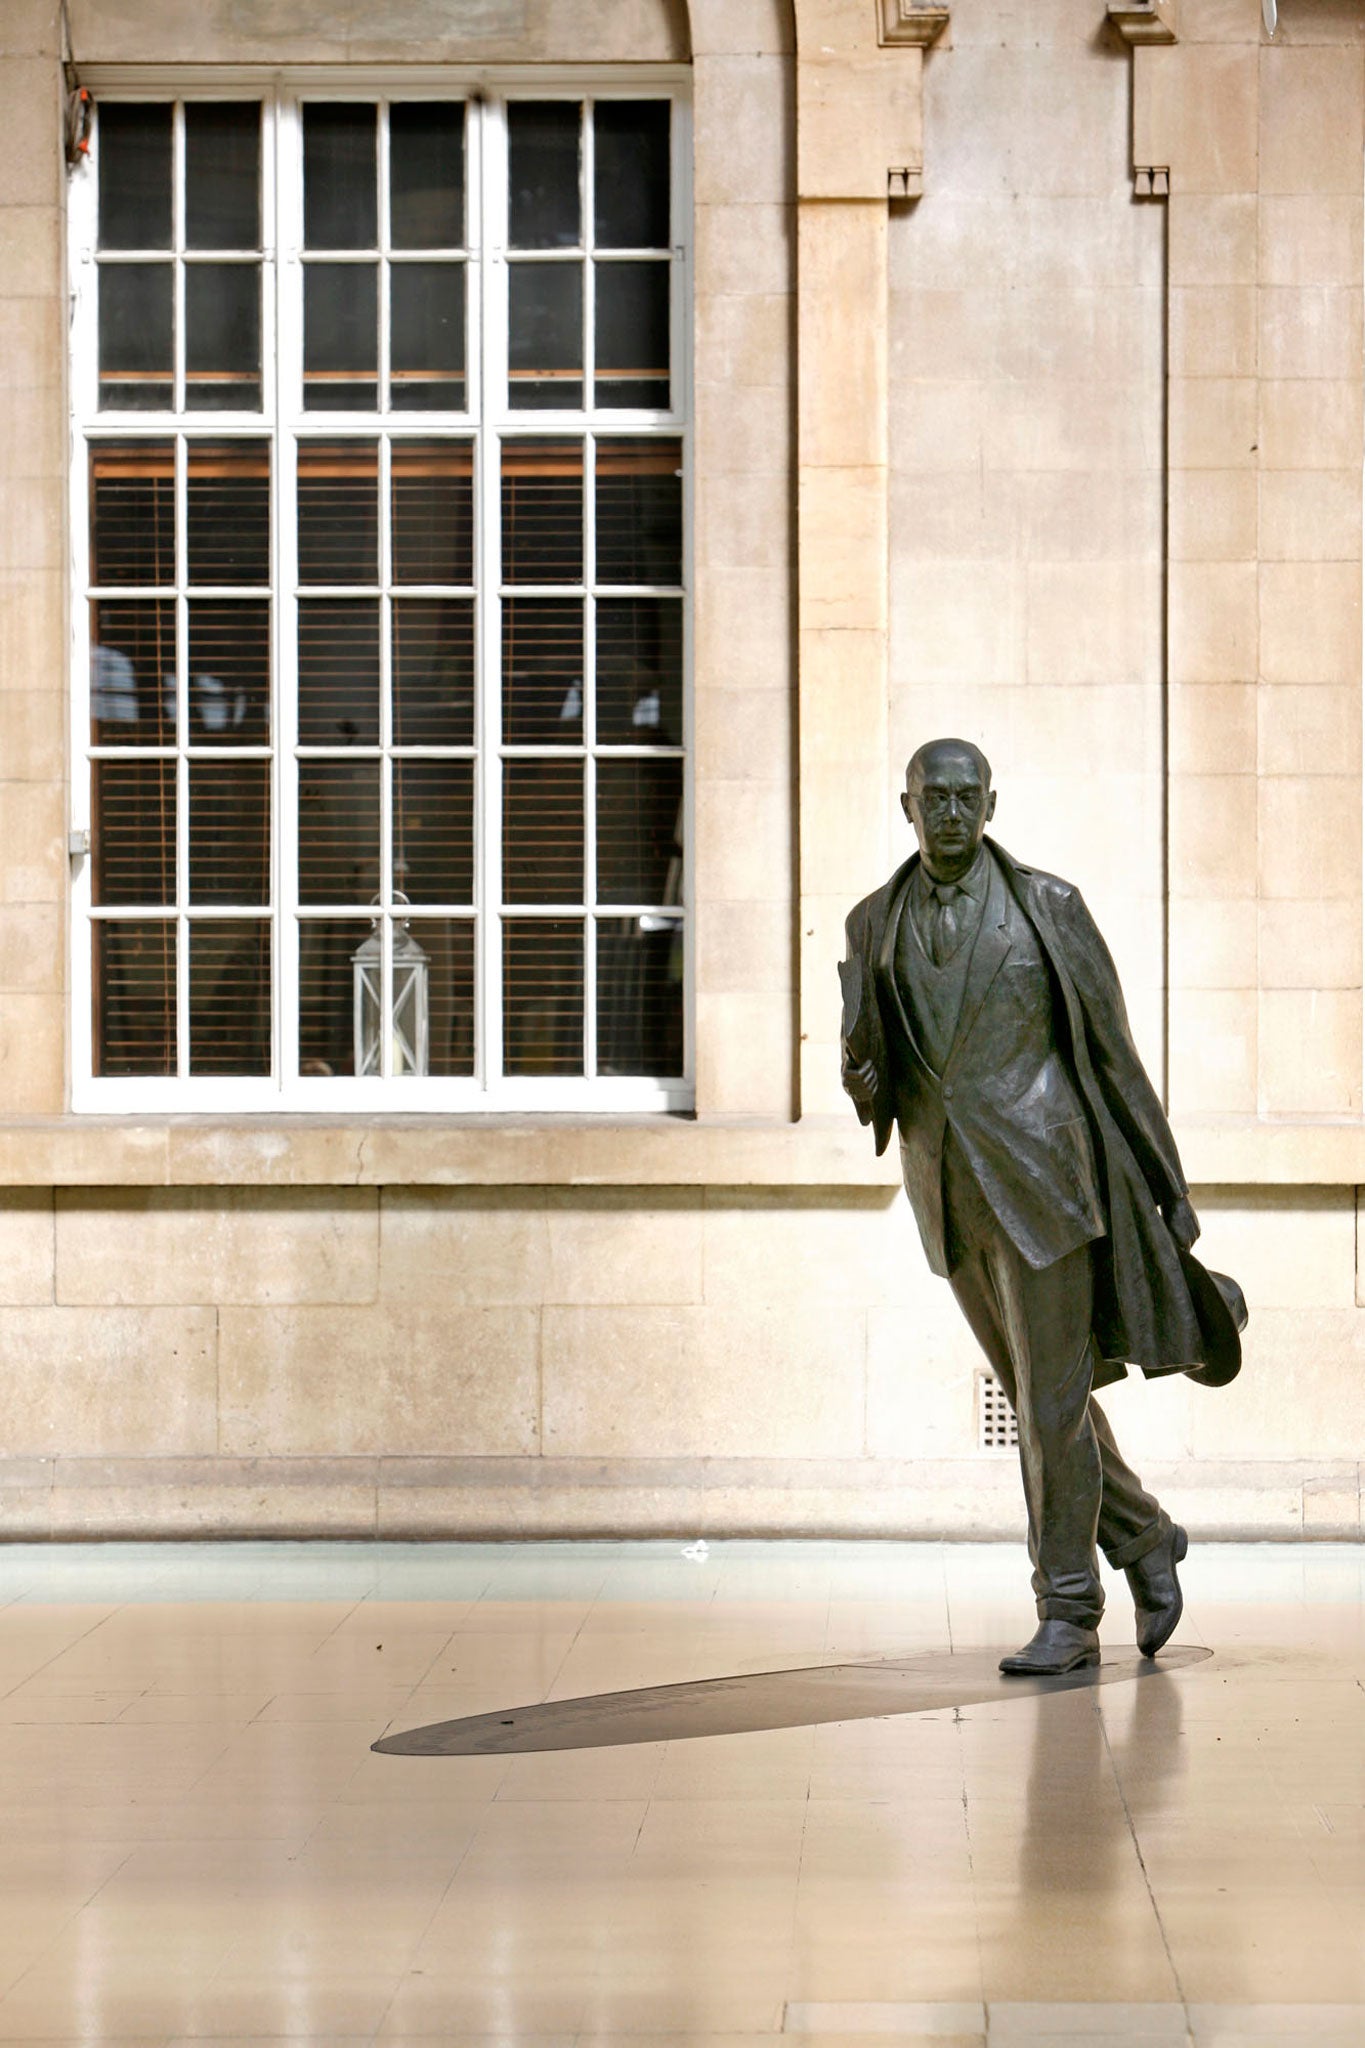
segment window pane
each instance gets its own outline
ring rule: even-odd
[[[304,441],[298,447],[298,551],[301,584],[374,584],[378,577],[378,449],[374,441]]]
[[[670,104],[660,101],[600,101],[594,107],[595,175],[595,242],[602,248],[668,248],[670,240]]]
[[[379,889],[379,764],[376,760],[335,761],[311,759],[299,761],[299,901],[305,904],[345,903],[367,905]]]
[[[602,902],[665,905],[681,902],[681,854],[683,765],[680,759],[599,760],[597,780],[597,836],[598,900]]]
[[[175,605],[170,599],[135,602],[103,602],[92,605],[91,734],[92,744],[152,746],[174,744],[176,724],[176,652]]]
[[[164,1076],[174,1074],[176,1066],[176,932],[174,924],[163,920],[131,920],[115,922],[96,921],[93,928],[94,965],[93,1014],[94,1069],[98,1076]]]
[[[391,314],[391,404],[395,410],[462,409],[465,404],[465,269],[461,264],[403,263],[390,266]]]
[[[597,451],[597,579],[599,584],[680,586],[682,579],[682,458],[680,441],[655,439],[600,440]]]
[[[260,241],[260,107],[258,103],[187,103],[185,107],[185,234],[188,249],[257,249]]]
[[[271,621],[268,601],[191,601],[189,605],[189,744],[194,745],[262,745],[270,743],[270,691]]]
[[[306,267],[304,278],[304,403],[311,410],[373,410],[377,404],[378,320],[377,269],[369,264],[313,264]]]
[[[504,1069],[509,1075],[581,1075],[584,1070],[583,1029],[584,930],[581,923],[561,920],[522,920],[503,923]]]
[[[597,923],[597,1073],[680,1077],[683,1070],[683,926],[681,920],[643,917],[628,919],[603,919]]]
[[[372,104],[306,104],[303,110],[304,162],[304,245],[311,249],[365,249],[377,247],[377,142],[376,109]]]
[[[416,904],[469,904],[473,897],[474,766],[471,760],[397,759],[393,766],[393,888]]]
[[[581,760],[534,760],[504,761],[503,836],[503,895],[506,902],[546,904],[583,901],[584,887],[583,765]]]
[[[374,746],[379,743],[380,647],[380,616],[378,599],[343,600],[306,599],[299,604],[298,701],[298,738],[302,746]]]
[[[164,249],[172,245],[172,107],[168,104],[121,104],[113,101],[100,104],[98,118],[99,203],[99,246],[103,249]]]
[[[98,905],[173,905],[175,901],[176,767],[174,760],[100,760],[92,764],[93,832],[93,901]]]
[[[468,920],[419,918],[411,921],[410,930],[428,956],[429,1018],[428,1034],[430,1071],[433,1075],[468,1076],[475,1071],[475,991],[474,924]]]
[[[400,599],[393,605],[393,741],[397,745],[472,745],[474,733],[474,609],[471,599]]]
[[[464,245],[464,107],[462,103],[413,102],[389,107],[391,246],[396,249],[456,248]]]
[[[99,382],[101,407],[141,410],[169,410],[173,402],[173,271],[169,263],[100,265],[99,284]]]
[[[595,334],[595,402],[600,408],[668,408],[670,401],[669,265],[661,262],[601,263],[596,266]]]
[[[324,1078],[355,1073],[355,955],[374,930],[369,920],[303,920],[297,925],[299,952],[299,1071],[302,1078]]]
[[[580,409],[583,403],[583,289],[581,264],[515,264],[509,267],[509,401],[514,409]]]
[[[682,600],[669,598],[601,599],[597,605],[597,737],[603,744],[682,744]]]
[[[583,608],[581,600],[510,598],[503,603],[503,738],[506,743],[581,744],[583,729]]]
[[[581,107],[573,102],[513,102],[508,108],[509,192],[509,237],[512,248],[531,249],[579,246],[581,239]]]
[[[197,921],[190,926],[190,1072],[196,1074],[265,1076],[271,1073],[271,926],[265,919]]]
[[[98,585],[175,584],[175,527],[174,450],[171,441],[135,442],[93,444],[90,455],[92,524],[92,580]]]
[[[393,582],[402,584],[469,585],[473,583],[473,454],[471,441],[393,441],[391,458]]]
[[[189,897],[192,905],[265,904],[269,899],[270,797],[268,760],[227,758],[216,761],[192,760],[189,764]]]
[[[502,550],[503,580],[507,583],[579,583],[583,576],[583,450],[580,441],[504,440],[502,451]]]
[[[270,447],[265,440],[193,441],[189,443],[187,490],[188,579],[192,585],[262,585],[270,582]]]
[[[261,355],[260,270],[256,264],[196,264],[185,267],[186,380],[185,403],[188,409],[261,410]]]

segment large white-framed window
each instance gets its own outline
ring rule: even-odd
[[[621,74],[195,76],[96,76],[92,155],[72,191],[73,367],[73,1105],[88,1110],[580,1109],[625,1112],[690,1106],[689,719],[689,123],[685,76]]]

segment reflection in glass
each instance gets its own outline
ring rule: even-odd
[[[596,643],[597,683],[597,738],[602,744],[682,744],[682,678],[683,656],[681,599],[669,598],[604,598],[598,601]]]
[[[374,410],[377,394],[378,330],[378,270],[370,264],[310,263],[304,271],[304,400],[306,410]]]
[[[143,905],[173,905],[176,898],[176,763],[166,759],[101,759],[92,764],[93,903],[100,906]]]
[[[380,616],[378,599],[325,599],[301,599],[298,610],[298,736],[301,746],[377,746],[380,735]]]
[[[431,745],[468,746],[474,738],[474,613],[472,600],[460,598],[397,599],[393,606],[393,739],[396,746]]]
[[[473,580],[473,475],[472,442],[465,440],[417,441],[396,438],[392,444],[392,571],[395,584],[470,585]]]
[[[172,1076],[176,1068],[176,929],[170,920],[96,921],[93,926],[94,973],[92,990],[94,1070],[98,1076]]]
[[[581,902],[584,889],[583,763],[579,760],[534,759],[504,761],[503,818],[503,895],[506,902],[527,903]]]
[[[681,812],[683,764],[679,758],[600,759],[597,774],[597,837],[598,901],[663,906],[681,901]]]
[[[102,409],[169,410],[173,402],[173,272],[170,263],[101,264],[99,275],[99,388]]]
[[[584,1070],[584,928],[580,921],[538,919],[504,921],[503,932],[504,1071],[510,1075],[580,1076]]]
[[[391,247],[401,250],[463,247],[464,240],[464,106],[461,102],[415,101],[389,107]]]
[[[643,439],[600,439],[597,454],[597,578],[600,585],[682,585],[682,454],[679,440]]]
[[[580,409],[583,402],[583,284],[581,264],[514,263],[509,268],[509,400],[514,409]]]
[[[462,409],[465,403],[465,270],[462,264],[410,262],[392,265],[389,272],[391,301],[391,404],[395,410]]]
[[[572,440],[508,440],[502,444],[502,571],[504,583],[579,583],[583,575],[583,444]]]
[[[260,270],[254,264],[198,264],[185,267],[186,405],[189,409],[260,410],[261,400]]]
[[[270,789],[268,760],[227,757],[212,761],[192,759],[189,764],[189,897],[192,905],[258,905],[269,901]]]
[[[502,738],[508,744],[580,744],[583,730],[583,607],[580,599],[506,598],[503,604],[502,663],[503,685]]]
[[[270,743],[271,659],[270,607],[268,601],[191,600],[189,604],[189,675],[188,696],[189,738],[192,745],[264,745]]]
[[[267,441],[233,440],[221,441],[191,440],[188,451],[187,500],[188,575],[191,585],[227,586],[262,585],[270,582],[270,450]]]
[[[633,262],[600,262],[596,267],[595,329],[595,401],[598,407],[667,409],[670,403],[670,272],[667,263]]]
[[[91,605],[92,637],[91,662],[91,740],[94,745],[160,746],[174,743],[176,728],[176,643],[175,606],[173,600],[101,601]]]
[[[683,927],[681,919],[642,915],[629,919],[599,919],[596,930],[597,978],[597,1073],[680,1078],[684,1059],[683,1008]]]
[[[265,1076],[271,1073],[271,924],[265,919],[217,919],[192,922],[189,929],[190,1035],[189,1064],[192,1074]]]
[[[475,1002],[474,923],[468,919],[414,918],[409,929],[427,953],[428,966],[429,1034],[430,1071],[433,1075],[472,1076],[475,1062]]]
[[[304,231],[306,248],[359,250],[377,247],[377,140],[376,107],[371,104],[339,103],[311,103],[303,108],[304,164]]]
[[[175,526],[174,447],[170,441],[93,443],[90,451],[92,576],[97,585],[175,584]]]
[[[299,1070],[301,1078],[326,1078],[354,1073],[354,955],[372,933],[370,920],[328,920],[300,920],[297,926],[299,953]]]
[[[666,101],[598,101],[593,110],[595,153],[595,242],[599,248],[666,249],[670,241],[670,104]]]
[[[299,581],[304,584],[374,584],[378,577],[378,449],[375,441],[300,441],[298,448],[298,535]]]
[[[365,905],[376,895],[379,885],[379,763],[375,760],[304,759],[299,761],[299,901],[304,904],[347,903]]]
[[[581,107],[575,102],[513,102],[507,109],[509,173],[509,242],[514,249],[573,248],[581,243],[580,160]]]
[[[101,249],[170,249],[172,237],[172,109],[169,103],[138,104],[101,102],[98,112],[99,212],[98,244]]]
[[[463,905],[473,901],[474,763],[469,759],[399,758],[393,762],[393,887],[415,904]]]
[[[260,244],[260,103],[187,102],[185,106],[185,242],[188,249],[254,250]]]

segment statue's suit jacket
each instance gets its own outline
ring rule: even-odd
[[[920,1053],[895,970],[896,940],[919,855],[854,908],[847,922],[848,958],[843,966],[845,1071],[870,1062],[877,1078],[872,1102],[857,1104],[861,1121],[873,1123],[879,1155],[898,1125],[905,1185],[933,1271],[948,1272],[942,1188],[942,1149],[950,1128],[1001,1227],[1032,1266],[1046,1266],[1087,1240],[1094,1242],[1095,1334],[1102,1361],[1096,1384],[1122,1377],[1125,1361],[1153,1374],[1200,1367],[1206,1353],[1182,1259],[1158,1208],[1188,1191],[1169,1124],[1132,1041],[1116,969],[1078,891],[1057,877],[1022,866],[988,839],[996,868],[972,958],[956,1035],[941,1075],[935,1075]]]

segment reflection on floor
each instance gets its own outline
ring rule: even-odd
[[[1013,1647],[1030,1629],[1021,1557],[1014,1547],[732,1543],[686,1559],[679,1543],[650,1545],[26,1547],[0,1549],[0,2042],[521,2042],[749,2048],[784,2029],[808,2048],[1002,2044],[1361,2048],[1365,2024],[1365,1549],[1329,1546],[1192,1548],[1181,1642],[1216,1652],[1163,1678],[889,1718],[566,1753],[412,1759],[370,1753],[385,1730],[585,1693],[764,1669]],[[1129,1637],[1120,1581],[1103,1639],[1117,1654]]]

